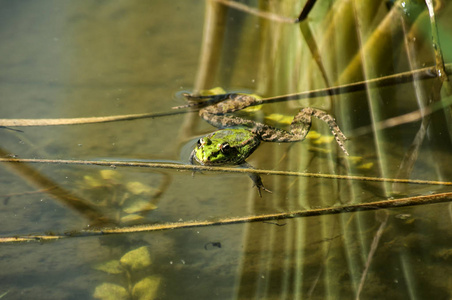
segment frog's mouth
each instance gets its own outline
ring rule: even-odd
[[[198,155],[196,155],[196,160],[200,163],[204,165],[220,165],[229,163],[231,160],[226,157],[219,157],[223,155],[224,154],[220,151],[210,152],[205,152],[201,149],[198,149]]]
[[[202,165],[235,165],[243,163],[246,157],[244,157],[240,151],[235,147],[231,146],[228,141],[223,141],[217,144],[208,137],[205,137],[198,140],[197,145],[192,155],[194,156],[196,161]]]

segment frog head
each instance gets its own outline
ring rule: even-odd
[[[255,149],[259,146],[260,142],[259,138],[249,130],[241,128],[235,129],[225,129],[217,131],[198,140],[196,147],[193,151],[191,157],[191,161],[194,159],[202,165],[235,165],[244,163],[247,157],[253,153]]]

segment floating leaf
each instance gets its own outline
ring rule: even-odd
[[[154,189],[149,186],[142,184],[144,183],[138,182],[129,182],[126,184],[127,190],[136,195],[143,194],[151,194],[153,190]]]
[[[250,112],[254,112],[262,110],[263,105],[255,105],[253,106],[249,106],[244,108],[243,111]],[[260,100],[263,98],[258,95],[254,94],[242,94],[244,95],[248,95],[256,99],[256,100]]]
[[[309,139],[319,139],[321,136],[321,134],[313,130],[310,130],[307,135],[306,138]]]
[[[106,180],[117,180],[121,178],[122,177],[120,173],[114,170],[106,169],[105,170],[101,170],[100,173],[101,177]]]
[[[204,96],[211,95],[226,94],[226,92],[223,88],[219,87],[217,87],[207,90],[202,90],[200,94]]]
[[[250,106],[243,109],[242,110],[242,111],[250,113],[256,112],[261,110],[263,106],[264,105],[257,105],[253,106]]]
[[[123,272],[124,271],[119,262],[120,261],[115,260],[111,260],[111,261],[106,262],[98,265],[94,267],[97,271],[98,270],[111,274],[119,274]]]
[[[315,144],[328,144],[332,142],[334,138],[333,136],[322,136],[320,137],[314,141],[312,142]]]
[[[104,283],[98,286],[97,286],[94,292],[93,297],[98,299],[109,300],[117,300],[128,299],[129,297],[128,293],[124,287],[115,284],[109,283]]]
[[[124,266],[126,266],[133,270],[136,270],[144,268],[150,265],[151,264],[151,260],[149,251],[147,247],[145,246],[144,246],[137,249],[130,251],[123,256],[120,260],[120,263]]]
[[[149,276],[136,283],[134,287],[133,286],[132,294],[135,299],[144,300],[150,300],[154,299],[160,284],[160,279],[159,277]]]
[[[140,220],[144,218],[143,216],[136,214],[129,214],[129,215],[122,217],[120,221],[122,222],[120,223],[124,223],[133,222]]]
[[[266,119],[271,120],[269,121],[274,121],[281,124],[291,124],[294,118],[295,117],[281,114],[279,114],[274,113],[267,116],[266,115]]]
[[[123,209],[123,211],[129,214],[133,214],[134,213],[148,211],[153,210],[157,208],[157,206],[153,204],[148,201],[141,199],[136,199],[127,202],[127,206]]]

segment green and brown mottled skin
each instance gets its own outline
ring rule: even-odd
[[[345,154],[349,155],[344,145],[346,138],[332,116],[321,110],[308,107],[302,108],[292,121],[289,131],[280,129],[261,123],[237,117],[229,114],[250,106],[262,103],[262,101],[250,95],[234,94],[222,94],[224,95],[202,96],[184,95],[189,101],[207,99],[205,102],[192,102],[188,107],[203,106],[199,111],[199,115],[210,124],[218,128],[226,128],[214,132],[198,140],[197,145],[190,155],[190,164],[195,160],[202,165],[238,165],[252,167],[244,160],[257,149],[261,141],[272,142],[294,142],[304,140],[310,129],[312,116],[327,123],[338,144]],[[261,189],[270,192],[263,185],[260,176],[256,174],[249,174],[257,187],[261,196]]]
[[[244,128],[230,128],[216,131],[198,140],[196,148],[194,149],[190,158],[190,162],[193,163],[193,158],[203,165],[239,165],[244,163],[247,157],[251,155],[260,143],[260,139],[253,133],[249,130]]]

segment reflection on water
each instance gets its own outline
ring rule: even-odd
[[[264,185],[274,192],[260,198],[246,175],[232,173],[179,171],[162,169],[40,164],[26,165],[1,163],[0,170],[2,236],[66,234],[67,239],[0,245],[0,299],[87,299],[91,298],[170,299],[276,299],[377,298],[383,293],[390,299],[422,298],[449,299],[452,281],[443,275],[451,272],[450,230],[452,214],[449,203],[248,223],[184,228],[162,231],[108,235],[79,234],[82,229],[105,226],[125,226],[206,221],[339,206],[450,192],[450,186],[438,184],[397,184],[364,180],[342,180],[304,176],[262,175]],[[299,26],[262,20],[234,10],[214,9],[216,24],[223,28],[213,30],[220,37],[198,61],[202,43],[204,8],[214,2],[185,1],[117,2],[91,1],[65,2],[4,2],[1,12],[0,81],[1,118],[67,118],[165,112],[182,103],[178,92],[221,85],[228,90],[251,90],[269,96],[321,88],[325,83],[300,36]],[[434,80],[414,82],[295,102],[266,105],[252,115],[257,121],[272,113],[291,117],[304,105],[331,111],[350,140],[345,143],[352,157],[345,157],[328,138],[331,134],[323,123],[314,121],[312,128],[322,136],[291,144],[263,143],[247,161],[259,169],[372,177],[398,178],[404,160],[404,178],[451,182],[448,120],[443,111],[436,112],[422,144],[414,144],[420,133],[420,121],[373,132],[373,122],[416,110],[422,99],[442,100]],[[24,127],[22,132],[0,129],[3,156],[23,158],[73,159],[95,160],[101,157],[131,161],[149,160],[186,162],[194,138],[214,130],[194,113],[170,117],[74,126]],[[348,46],[342,43],[345,36],[338,25],[333,35],[328,29],[335,16],[328,7],[317,4],[312,16],[313,32],[331,43],[332,53],[325,49],[325,40],[319,41],[322,59],[329,76],[337,78],[356,52],[358,39],[347,36]],[[390,67],[383,66],[379,75],[411,70],[420,62],[406,60],[409,44],[401,50],[395,45]],[[293,6],[275,4],[263,8],[288,16],[293,14]],[[370,34],[388,10],[382,6],[370,27]],[[415,59],[428,63],[430,58],[422,48]],[[369,79],[368,65],[363,64],[361,77]],[[355,134],[357,128],[370,127],[367,134]],[[430,40],[421,36],[417,40],[430,48]],[[354,20],[343,24],[345,29],[354,28]],[[422,18],[417,26],[430,26]]]

